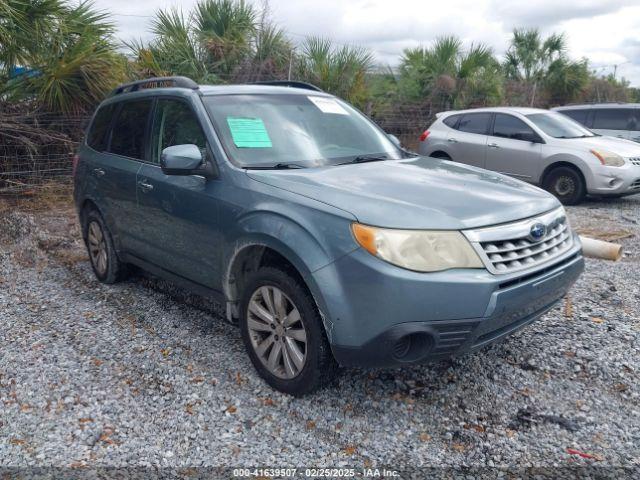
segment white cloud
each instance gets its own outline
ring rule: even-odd
[[[396,64],[404,48],[427,44],[439,36],[450,34],[459,35],[466,43],[483,42],[493,47],[497,54],[504,54],[513,28],[538,26],[545,35],[554,31],[566,33],[571,57],[577,58],[587,57],[603,74],[613,70],[613,65],[618,65],[617,73],[631,80],[633,85],[640,85],[640,9],[637,0],[541,0],[525,2],[498,0],[449,0],[437,3],[426,0],[325,0],[321,2],[313,0],[270,0],[269,5],[273,16],[279,24],[289,31],[293,40],[298,42],[304,35],[317,35],[329,37],[340,43],[363,45],[371,49],[380,63]],[[159,1],[97,0],[97,6],[113,13],[122,39],[148,38],[150,18],[159,7],[179,6],[187,12],[197,0],[163,0]],[[256,5],[262,5],[262,0],[253,0]]]

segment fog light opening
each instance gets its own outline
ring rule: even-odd
[[[434,339],[429,333],[423,332],[415,332],[401,337],[396,341],[393,347],[393,357],[397,360],[404,362],[415,362],[425,357],[430,351],[434,343]]]

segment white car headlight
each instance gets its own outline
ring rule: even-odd
[[[624,165],[624,159],[619,155],[609,151],[593,149],[589,151],[596,156],[600,161],[602,165],[619,167]]]
[[[388,229],[368,226],[354,223],[352,229],[356,241],[368,252],[394,265],[414,271],[425,272],[433,272],[456,268],[484,268],[481,260],[466,238],[459,231],[432,231]]]

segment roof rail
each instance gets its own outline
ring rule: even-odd
[[[123,84],[114,89],[109,96],[114,96],[123,93],[133,92],[144,89],[160,88],[165,87],[173,87],[186,88],[194,90],[199,89],[199,85],[190,78],[182,76],[170,76],[166,77],[154,77]]]
[[[323,92],[323,90],[316,86],[310,83],[300,81],[282,80],[274,80],[272,81],[261,81],[255,82],[252,84],[260,85],[281,86],[285,87],[305,89],[314,91]]]

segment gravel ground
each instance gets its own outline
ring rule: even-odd
[[[594,234],[621,237],[627,253],[620,263],[588,260],[586,271],[567,300],[524,331],[474,355],[439,364],[396,370],[343,370],[337,385],[299,400],[273,391],[259,379],[245,354],[237,328],[223,321],[218,307],[157,280],[138,276],[118,285],[106,286],[95,281],[83,251],[73,213],[63,208],[39,213],[0,211],[0,466],[295,466],[396,466],[561,467],[583,465],[640,467],[640,282],[640,196],[620,200],[590,201],[569,211],[574,228]]]

